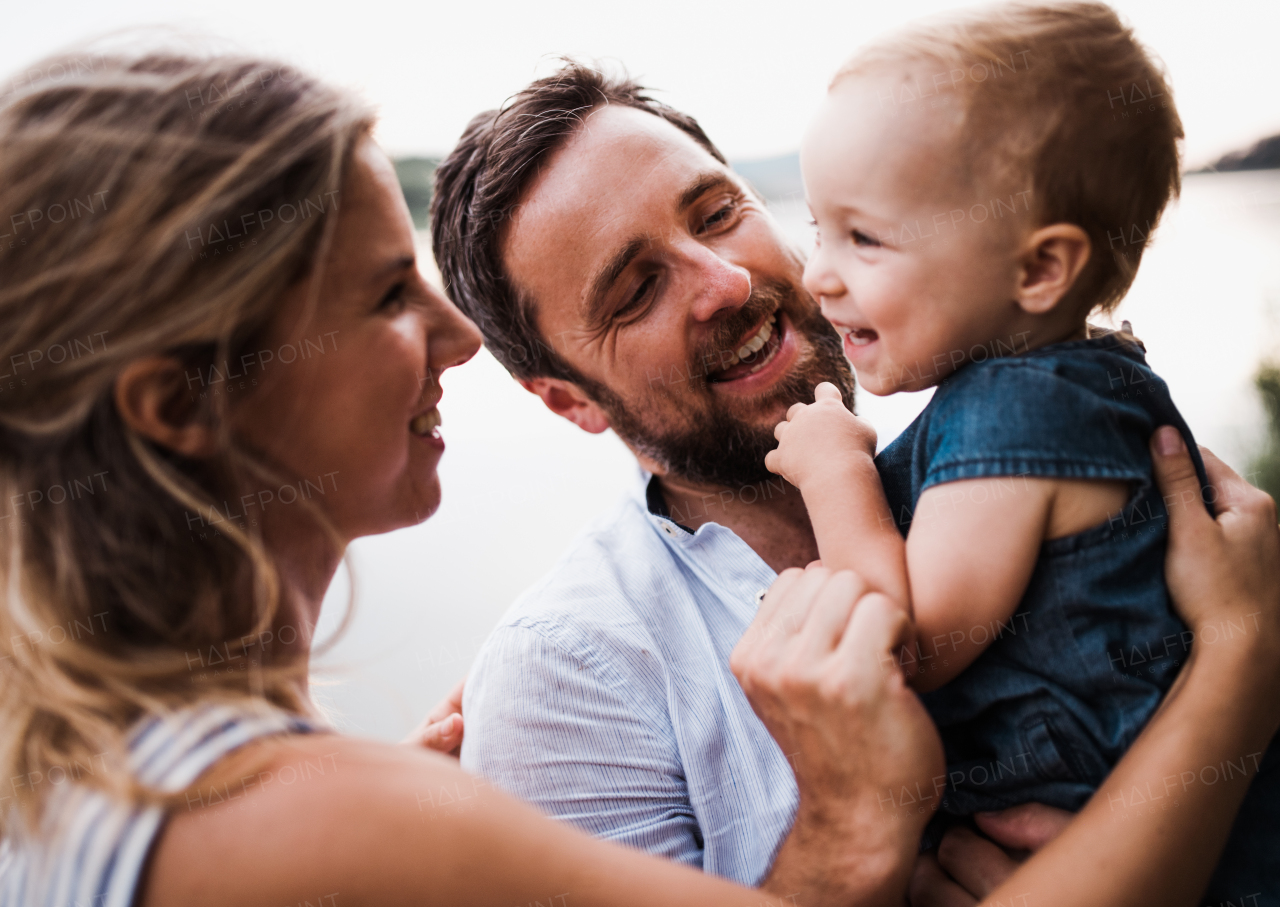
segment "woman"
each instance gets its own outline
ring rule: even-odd
[[[369,137],[373,117],[362,103],[298,72],[256,60],[160,54],[46,61],[41,79],[0,100],[0,207],[16,214],[0,254],[0,360],[11,367],[0,400],[0,485],[12,511],[4,531],[0,703],[8,796],[0,904],[213,905],[480,903],[748,904],[760,897],[721,880],[578,834],[497,793],[436,754],[339,737],[326,729],[307,693],[309,643],[324,593],[351,539],[416,523],[439,505],[439,374],[476,353],[479,334],[415,269],[412,226],[389,162]],[[1228,645],[1195,647],[1176,689],[1096,798],[1057,840],[1012,875],[991,897],[1055,904],[1191,903],[1207,878],[1246,783],[1186,787],[1173,818],[1145,812],[1115,823],[1106,799],[1177,772],[1262,750],[1280,723],[1280,539],[1273,510],[1218,463],[1214,479],[1233,491],[1217,524],[1195,505],[1175,513],[1170,584],[1192,629],[1249,615],[1255,631]],[[760,716],[799,767],[801,810],[764,889],[800,905],[901,903],[924,814],[885,821],[876,799],[941,772],[938,738],[897,671],[879,671],[906,631],[897,612],[848,573],[784,573],[734,656],[737,673]],[[1184,451],[1156,457],[1172,494],[1196,488]],[[1079,877],[1075,867],[1102,862],[1112,871]]]

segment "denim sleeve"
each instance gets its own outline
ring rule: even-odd
[[[547,815],[569,822],[594,835],[701,868],[703,861],[702,837],[690,800],[676,743],[665,717],[665,702],[647,702],[647,690],[620,688],[619,678],[598,669],[598,650],[589,662],[536,629],[523,626],[500,626],[486,643],[466,682],[463,710],[465,725],[461,766],[539,808]]]
[[[1145,410],[1110,399],[1107,391],[1057,373],[1050,362],[1003,360],[973,369],[936,395],[923,443],[926,466],[922,488],[964,479],[1015,476],[1058,478],[1143,480],[1150,474],[1148,439],[1155,426]]]

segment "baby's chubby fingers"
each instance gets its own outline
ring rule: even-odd
[[[788,408],[786,415],[786,420],[790,421],[794,419],[810,405],[799,401]]]
[[[783,433],[790,423],[787,421],[782,421],[775,426],[774,433],[775,439],[781,442],[783,438]]]
[[[843,399],[840,391],[833,383],[824,381],[818,384],[815,389],[815,401],[833,400],[839,402]]]

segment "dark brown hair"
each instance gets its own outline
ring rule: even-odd
[[[573,60],[551,75],[533,82],[500,109],[483,112],[470,122],[459,142],[438,169],[431,215],[433,250],[447,294],[482,330],[488,350],[517,378],[544,376],[580,381],[580,376],[558,355],[537,329],[530,299],[525,299],[506,273],[501,256],[503,229],[518,209],[520,199],[549,157],[580,127],[589,112],[606,104],[617,104],[642,110],[664,119],[691,137],[721,164],[727,161],[693,118],[647,96],[645,88],[624,74],[613,76]]]

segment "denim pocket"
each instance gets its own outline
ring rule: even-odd
[[[1021,732],[1024,746],[1031,756],[1036,765],[1041,779],[1047,781],[1078,781],[1082,780],[1060,751],[1047,717],[1041,717],[1022,725]]]

